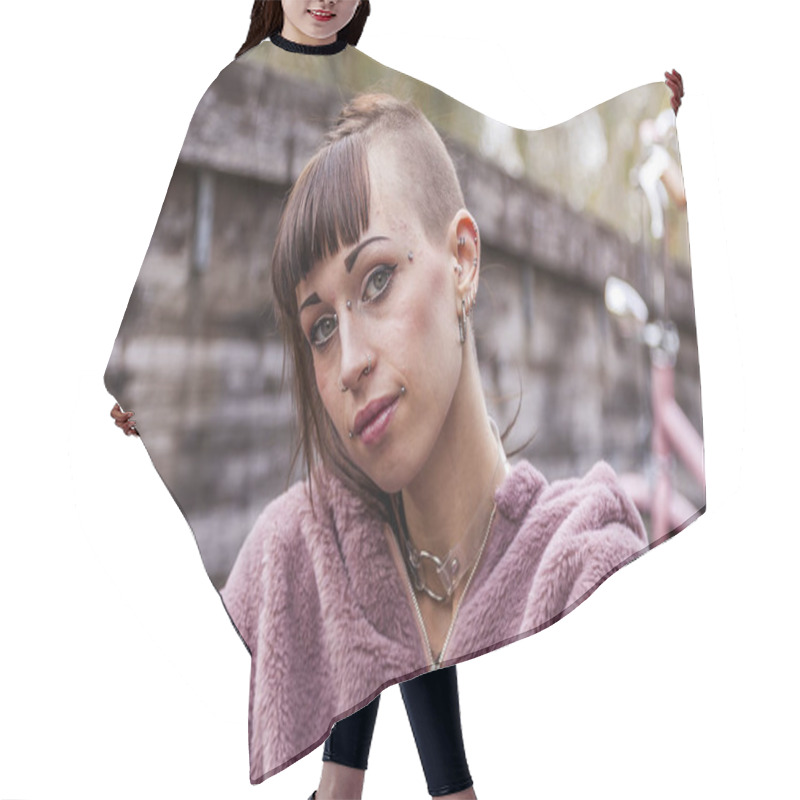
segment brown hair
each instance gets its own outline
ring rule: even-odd
[[[255,0],[251,12],[251,21],[249,30],[245,41],[236,54],[237,58],[267,38],[281,32],[283,28],[284,18],[281,0]],[[370,13],[370,0],[361,0],[353,18],[339,33],[337,38],[346,40],[350,45],[355,46],[358,42],[363,31],[366,20]]]
[[[319,261],[329,258],[342,248],[356,244],[369,225],[370,195],[368,148],[377,139],[403,146],[405,174],[424,230],[431,240],[444,236],[453,217],[465,203],[453,162],[435,128],[414,105],[383,94],[360,95],[346,105],[323,143],[301,173],[287,199],[278,227],[272,262],[272,278],[277,318],[294,365],[293,390],[298,419],[299,441],[292,460],[292,469],[302,450],[309,485],[319,462],[391,521],[391,498],[349,460],[343,443],[323,405],[317,389],[311,349],[299,325],[296,287]]]

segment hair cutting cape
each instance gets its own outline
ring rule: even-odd
[[[252,657],[249,721],[252,782],[260,782],[321,744],[334,722],[364,705],[385,687],[440,665],[457,663],[541,630],[574,608],[617,569],[685,527],[705,510],[699,370],[683,184],[669,90],[659,82],[625,93],[553,128],[532,132],[513,129],[412,78],[387,68],[351,47],[330,55],[289,52],[266,40],[225,68],[200,101],[180,153],[159,219],[122,323],[104,379],[110,392],[136,415],[139,432],[156,468],[189,522],[211,579]],[[290,467],[296,436],[295,411],[272,306],[271,259],[276,230],[287,193],[346,102],[356,94],[379,91],[413,102],[440,132],[456,168],[468,208],[478,222],[481,244],[480,304],[472,317],[487,406],[501,431],[521,411],[505,445],[507,452],[534,438],[511,462],[512,470],[496,494],[497,516],[443,653],[433,653],[421,627],[410,584],[379,518],[333,474],[321,481],[312,514],[303,473]]]

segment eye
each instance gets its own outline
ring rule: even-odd
[[[333,335],[338,325],[338,319],[335,314],[322,317],[314,323],[310,331],[309,339],[311,344],[316,348],[321,349]]]
[[[372,272],[367,281],[362,300],[365,302],[372,302],[386,291],[391,282],[392,274],[397,265],[382,265]]]

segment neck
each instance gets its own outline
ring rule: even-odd
[[[431,456],[419,474],[402,492],[405,517],[409,535],[414,545],[441,557],[447,554],[465,535],[476,536],[482,535],[490,515],[495,491],[507,474],[507,463],[500,444],[490,425],[476,363],[470,350],[451,408]]]
[[[283,50],[296,54],[326,56],[336,54],[343,51],[347,48],[347,39],[337,39],[328,44],[320,44],[318,39],[315,44],[301,44],[296,41],[288,39],[281,34],[274,34],[271,38],[271,42],[276,46]]]
[[[316,39],[303,33],[285,18],[281,34],[285,39],[294,43],[307,46],[322,46],[334,43],[337,39],[337,34],[321,39]]]

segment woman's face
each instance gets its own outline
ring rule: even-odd
[[[450,409],[462,367],[462,351],[458,329],[455,255],[448,247],[449,235],[443,235],[438,243],[429,241],[419,220],[413,198],[404,182],[400,156],[389,143],[372,147],[369,158],[371,185],[370,225],[356,244],[317,264],[296,289],[302,330],[311,347],[317,387],[324,405],[346,447],[349,456],[383,491],[396,492],[409,484],[431,456]]]
[[[317,45],[333,43],[339,31],[347,25],[354,15],[358,5],[358,0],[281,0],[284,19],[282,34],[285,38],[300,44]]]

